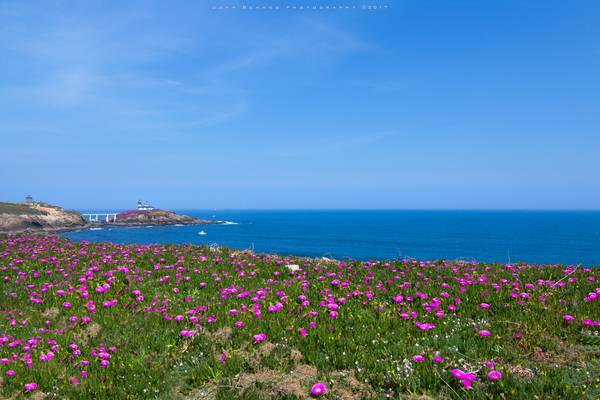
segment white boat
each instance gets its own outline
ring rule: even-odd
[[[204,230],[200,230],[202,231],[198,232],[199,235],[206,235],[207,234]]]

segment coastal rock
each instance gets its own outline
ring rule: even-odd
[[[155,210],[131,210],[122,212],[117,214],[116,221],[108,223],[111,225],[132,226],[157,225],[173,225],[216,224],[220,223],[220,221],[210,221],[197,219],[186,215],[179,215],[174,212],[165,210],[153,209]]]
[[[85,220],[79,212],[66,210],[62,208],[44,203],[4,203],[0,202],[0,232],[5,233],[33,232],[40,231],[56,232],[83,228],[87,225]]]

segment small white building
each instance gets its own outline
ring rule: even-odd
[[[149,210],[154,210],[157,209],[153,206],[147,203],[144,203],[140,200],[138,200],[138,204],[137,209],[142,211]]]

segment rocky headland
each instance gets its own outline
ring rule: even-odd
[[[57,232],[84,228],[88,225],[80,213],[76,211],[64,210],[63,208],[43,203],[8,203],[0,202],[0,233],[41,232]]]
[[[221,224],[225,221],[214,221],[197,219],[189,216],[177,214],[171,211],[155,209],[151,210],[131,210],[118,213],[115,220],[92,222],[85,219],[81,213],[45,203],[8,203],[0,202],[0,233],[32,233],[57,232],[86,229],[102,226],[128,226],[133,227],[137,226],[190,225],[198,225]]]

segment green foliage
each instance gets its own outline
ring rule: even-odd
[[[583,301],[598,286],[599,270],[556,266],[511,266],[439,261],[427,264],[415,261],[371,262],[332,262],[262,255],[187,245],[134,246],[103,243],[74,243],[55,238],[11,237],[0,242],[0,339],[0,357],[12,360],[0,366],[0,397],[25,396],[24,383],[37,382],[38,391],[51,398],[208,398],[287,399],[308,397],[311,385],[321,381],[330,389],[325,398],[399,398],[422,395],[448,399],[533,398],[591,399],[599,393],[600,356],[597,327],[582,325],[582,320],[600,321],[599,300]],[[449,371],[457,369],[477,375],[471,389],[465,389]],[[504,377],[494,382],[487,378],[491,360]],[[93,352],[101,348],[111,355],[105,369]],[[266,333],[266,341],[254,344],[253,334]],[[46,362],[39,359],[54,347],[54,357]],[[302,271],[291,273],[286,264],[299,264]],[[434,324],[432,329],[420,330],[415,322]],[[327,305],[336,304],[337,316],[330,316]],[[489,329],[491,336],[483,337],[476,332]],[[563,321],[564,314],[574,315],[575,321]],[[423,355],[424,362],[414,362],[413,355]],[[434,362],[433,355],[442,355],[444,361]],[[182,336],[182,331],[193,331],[192,336]],[[9,369],[16,372],[11,378],[5,374]],[[32,359],[30,368],[23,360]]]

